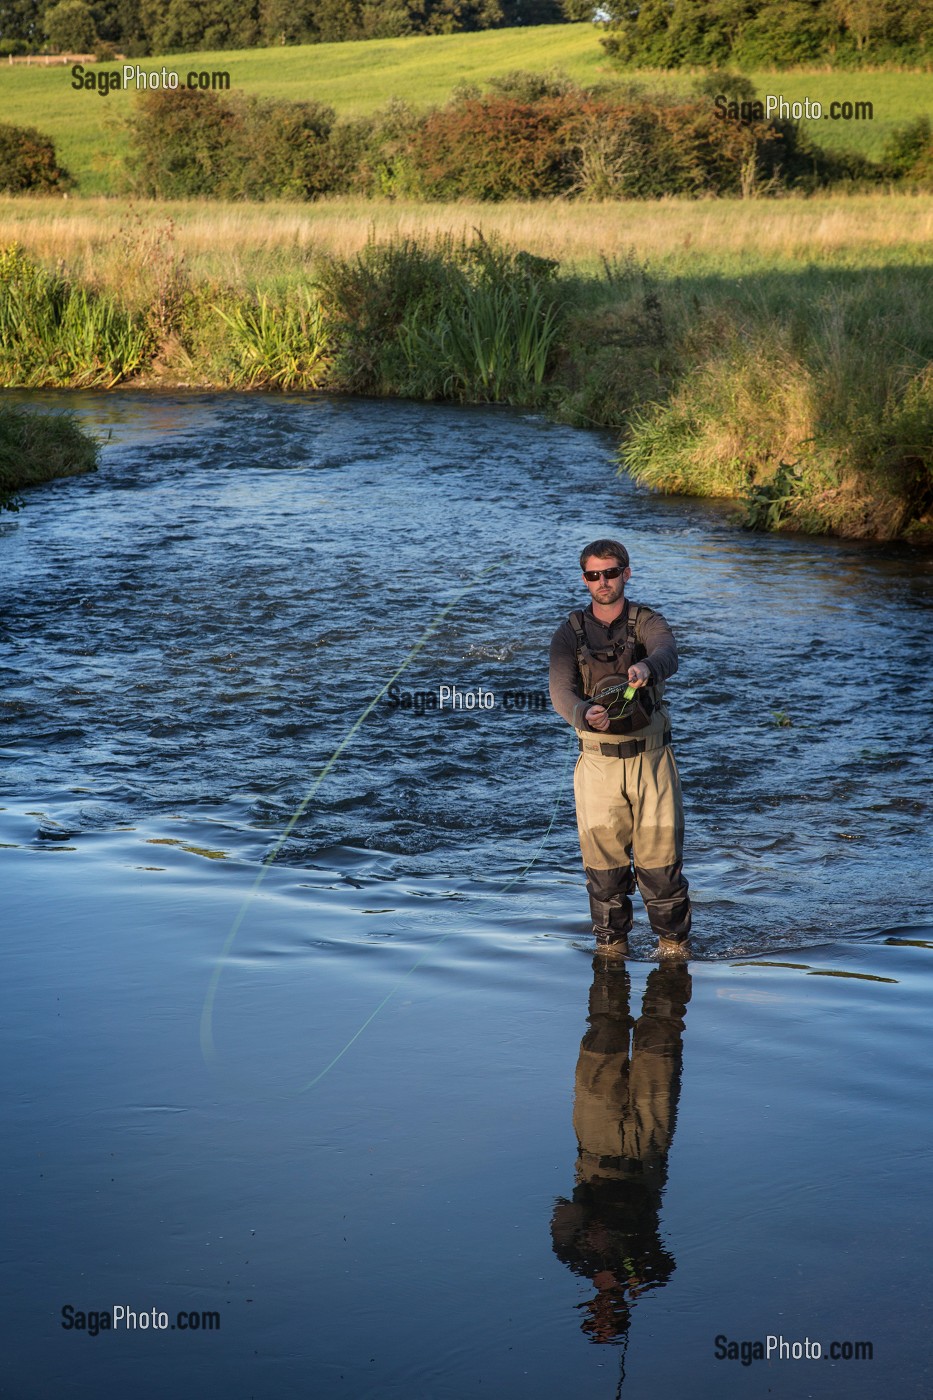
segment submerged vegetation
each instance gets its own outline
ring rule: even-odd
[[[762,269],[735,278],[709,273],[666,278],[636,255],[604,259],[600,270],[563,269],[557,259],[518,250],[484,235],[375,238],[352,253],[269,255],[267,278],[248,285],[192,271],[170,224],[156,231],[139,221],[124,229],[118,282],[79,282],[62,269],[50,272],[15,246],[0,254],[0,383],[6,386],[138,384],[305,389],[534,406],[570,423],[620,430],[620,468],[658,491],[743,498],[747,525],[891,539],[930,525],[933,504],[933,286],[923,265]]]

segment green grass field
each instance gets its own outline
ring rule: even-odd
[[[538,71],[559,67],[585,86],[621,78],[646,90],[689,91],[695,79],[690,73],[620,73],[608,64],[593,25],[576,24],[366,42],[204,53],[139,61],[144,70],[165,67],[180,73],[182,84],[189,69],[230,72],[232,90],[268,97],[327,102],[343,117],[371,112],[397,96],[420,108],[443,102],[458,82],[484,82],[515,68]],[[76,178],[80,195],[108,195],[120,192],[121,164],[127,149],[126,118],[136,97],[132,89],[101,96],[95,92],[73,90],[70,66],[0,65],[0,110],[4,121],[37,128],[54,139],[61,159]],[[789,102],[810,98],[828,107],[832,101],[872,101],[873,121],[845,122],[826,119],[804,123],[816,140],[828,147],[851,149],[877,158],[892,127],[930,110],[931,80],[928,73],[892,71],[859,72],[797,71],[750,74],[760,94],[782,95]]]

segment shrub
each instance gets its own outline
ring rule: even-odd
[[[238,122],[230,129],[236,156],[233,167],[236,174],[218,194],[255,200],[276,199],[312,199],[330,188],[330,177],[327,143],[335,118],[334,109],[312,102],[262,101],[249,97],[237,109]]]
[[[30,192],[41,193],[53,193],[69,188],[72,182],[66,170],[59,165],[52,140],[34,129],[0,123],[0,191],[12,193]]]
[[[882,168],[894,178],[904,178],[929,187],[933,184],[933,130],[929,117],[921,116],[894,129],[885,146],[882,157]]]
[[[923,279],[866,272],[859,281],[831,285],[790,314],[756,304],[695,319],[678,346],[680,366],[668,395],[633,415],[620,456],[625,469],[643,484],[665,491],[744,497],[748,523],[757,528],[795,528],[863,537],[894,538],[933,501],[933,373],[922,352],[929,339],[929,291]]]
[[[546,99],[581,95],[578,85],[562,70],[554,68],[545,73],[516,69],[490,78],[488,82],[489,91],[494,97],[510,99],[519,103],[534,103]]]
[[[180,89],[145,92],[139,99],[131,124],[130,177],[136,193],[159,198],[312,198],[330,187],[331,174],[327,143],[334,120],[333,109],[314,103],[263,101],[255,98],[225,99],[213,93]]]
[[[402,100],[394,100],[383,109],[366,117],[338,123],[332,129],[321,158],[327,170],[323,178],[328,193],[397,198],[421,198],[421,183],[411,151],[417,146],[423,119]]]
[[[149,197],[169,198],[214,197],[238,178],[235,153],[235,130],[237,119],[231,105],[213,93],[179,90],[147,91],[139,97],[130,120],[131,152],[128,165],[133,192]]]
[[[733,194],[742,192],[743,172],[750,166],[764,170],[769,160],[768,146],[779,138],[773,128],[763,123],[722,122],[708,103],[699,102],[671,106],[646,102],[622,106],[600,103],[584,104],[575,125],[576,145],[576,189],[589,198],[659,198],[666,195]]]
[[[566,137],[567,121],[577,104],[567,99],[548,99],[537,102],[519,102],[509,98],[484,97],[437,110],[428,115],[412,155],[426,198],[491,200],[548,198],[565,192],[571,183],[570,154]]]
[[[333,366],[333,385],[358,392],[397,393],[429,398],[444,397],[478,400],[534,399],[546,376],[562,310],[555,283],[556,262],[510,251],[481,238],[469,243],[440,237],[427,246],[408,239],[384,244],[371,243],[352,259],[330,259],[319,281],[319,293],[332,330],[336,354]]]

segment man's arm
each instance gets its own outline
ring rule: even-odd
[[[575,729],[587,728],[585,713],[588,706],[581,685],[581,680],[576,661],[576,641],[569,622],[564,622],[553,635],[550,648],[549,681],[550,698],[555,710]]]
[[[676,642],[669,626],[661,613],[640,605],[635,634],[646,650],[646,656],[636,666],[641,667],[647,666],[650,672],[649,684],[665,681],[677,671],[679,663]]]

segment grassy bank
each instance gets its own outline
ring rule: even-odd
[[[231,91],[261,97],[327,103],[342,117],[366,116],[398,97],[421,109],[446,102],[458,83],[483,84],[514,69],[544,71],[557,66],[582,85],[622,82],[627,90],[687,94],[695,87],[695,73],[646,70],[621,74],[608,63],[591,23],[381,40],[239,51],[217,51],[139,60],[141,69],[178,71],[183,83],[188,70],[230,73]],[[54,138],[60,159],[76,178],[81,194],[118,194],[123,187],[123,162],[128,150],[127,118],[135,102],[135,90],[127,89],[102,97],[93,91],[74,90],[69,66],[34,67],[0,66],[4,122],[35,127]],[[834,150],[851,150],[877,160],[893,128],[930,110],[930,77],[923,72],[881,70],[841,72],[814,69],[788,72],[764,71],[749,74],[759,93],[783,96],[787,102],[818,101],[827,109],[833,101],[870,101],[875,107],[871,121],[803,120],[803,129],[818,143]],[[101,64],[101,71],[119,69],[120,65]]]
[[[749,524],[890,539],[918,529],[933,507],[933,285],[924,259],[933,199],[760,204],[695,206],[682,224],[675,205],[587,208],[588,230],[559,210],[548,235],[540,206],[494,210],[498,219],[536,220],[534,239],[498,241],[485,209],[479,234],[464,228],[467,211],[459,209],[409,235],[400,222],[388,238],[341,209],[331,219],[350,219],[360,239],[335,253],[286,207],[217,211],[191,207],[174,227],[134,213],[110,244],[99,226],[86,222],[67,265],[54,267],[66,227],[57,215],[30,225],[32,252],[0,256],[0,383],[15,385],[110,383],[302,389],[535,406],[569,423],[618,429],[624,468],[657,490],[744,498]]]
[[[98,445],[66,414],[43,414],[0,405],[0,509],[17,509],[23,501],[19,494],[25,488],[42,484],[58,477],[74,475],[96,470],[98,459]]]

